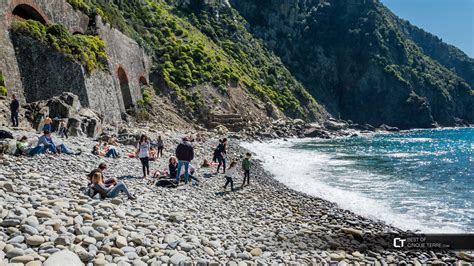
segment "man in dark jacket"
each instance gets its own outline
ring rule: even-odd
[[[14,127],[18,127],[19,125],[19,111],[20,105],[18,100],[17,100],[15,95],[13,93],[12,98],[12,100],[10,104],[11,118],[12,126]]]
[[[184,165],[185,169],[184,168],[185,184],[189,183],[188,182],[189,174],[189,165],[190,161],[192,161],[194,157],[194,150],[192,145],[188,142],[188,138],[184,136],[182,143],[179,144],[176,149],[176,156],[178,160],[178,164],[176,178],[176,183],[179,184],[181,171],[182,166]]]

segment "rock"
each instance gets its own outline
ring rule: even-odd
[[[78,213],[85,214],[92,214],[93,212],[92,210],[87,208],[81,207],[77,207],[76,210]]]
[[[6,252],[6,257],[11,258],[13,258],[18,256],[22,256],[24,255],[24,251],[22,249],[18,248],[14,248]]]
[[[124,256],[125,254],[121,249],[114,247],[112,247],[110,252],[113,256],[114,255]]]
[[[215,253],[213,249],[209,247],[204,247],[203,250],[210,256],[214,256]]]
[[[115,242],[117,247],[120,248],[126,247],[128,245],[127,241],[125,237],[119,235],[119,237],[118,235]]]
[[[3,186],[3,187],[6,191],[11,193],[15,191],[13,185],[11,183],[7,182],[8,183],[4,183]]]
[[[37,261],[31,261],[25,264],[25,266],[41,266],[43,265],[41,261],[35,260]]]
[[[174,254],[170,259],[170,262],[174,265],[179,265],[181,263],[186,262],[190,259],[188,257],[178,252],[179,253]]]
[[[16,236],[15,236],[8,240],[7,243],[12,244],[16,244],[23,243],[25,239],[24,236],[20,235]]]
[[[105,228],[109,227],[108,222],[104,220],[99,220],[95,221],[92,225],[92,226],[94,229],[101,228]]]
[[[25,264],[34,260],[34,257],[29,255],[24,255],[22,256],[17,256],[13,258],[12,258],[10,262],[13,263],[21,263]]]
[[[103,266],[107,265],[107,261],[103,258],[98,258],[94,260],[93,265],[96,266]]]
[[[355,237],[362,238],[363,236],[363,232],[360,230],[352,228],[341,228],[341,231],[345,233],[346,234],[353,235]]]
[[[35,236],[31,236],[26,239],[26,243],[29,245],[34,246],[38,246],[44,243],[45,241],[44,237],[37,235],[33,235]]]
[[[54,242],[55,245],[69,246],[71,242],[71,241],[70,237],[69,237],[65,235],[61,235],[57,237]]]
[[[342,122],[338,122],[329,120],[330,121],[325,121],[323,124],[325,128],[329,130],[336,131],[341,130],[347,128],[347,124]]]
[[[392,127],[385,124],[383,124],[378,128],[385,131],[394,132],[399,132],[400,130],[400,129],[396,127]]]
[[[121,205],[123,202],[121,199],[115,198],[111,200],[111,203],[117,205]]]
[[[179,243],[179,245],[183,251],[189,252],[189,251],[193,249],[193,246],[190,244],[186,242],[183,242]]]
[[[311,129],[307,129],[304,134],[305,137],[316,138],[330,139],[330,135],[324,130],[320,128],[309,128]]]
[[[250,260],[252,258],[251,254],[250,254],[247,252],[244,252],[237,254],[237,258],[239,258],[243,260]]]
[[[87,245],[95,245],[97,241],[95,238],[91,237],[86,237],[83,241],[84,244]]]
[[[261,248],[255,248],[251,250],[250,253],[252,256],[261,256],[263,252]]]
[[[342,261],[345,257],[342,255],[334,253],[330,253],[329,256],[332,262],[333,261]]]
[[[35,214],[36,217],[41,218],[51,218],[53,217],[53,213],[52,213],[49,211],[36,211]]]
[[[83,266],[83,264],[78,256],[74,253],[70,251],[64,250],[52,254],[44,263],[43,266],[57,266],[61,265],[74,266]]]
[[[169,216],[168,220],[172,222],[177,222],[177,223],[185,221],[185,219],[184,215],[183,215],[179,213],[174,213]]]

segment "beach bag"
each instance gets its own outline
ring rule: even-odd
[[[89,198],[94,198],[94,197],[96,193],[90,186],[86,186],[88,187],[84,187],[80,188],[80,191],[85,195],[91,197]]]

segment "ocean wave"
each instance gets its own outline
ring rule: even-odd
[[[370,198],[362,191],[382,193],[388,190],[398,189],[408,185],[405,180],[399,180],[353,169],[349,166],[354,162],[334,158],[340,155],[317,152],[305,149],[293,149],[295,145],[302,144],[312,140],[308,139],[293,139],[288,141],[276,140],[264,143],[243,143],[242,146],[257,154],[258,158],[262,160],[264,168],[272,174],[276,179],[292,189],[336,203],[342,208],[372,219],[381,220],[389,224],[405,230],[419,231],[426,233],[456,233],[463,232],[462,225],[454,222],[450,223],[446,222],[442,223],[435,219],[427,221],[419,217],[429,217],[431,214],[423,214],[416,204],[416,200],[407,200],[407,209],[411,204],[414,208],[405,213],[397,213],[385,201]],[[360,191],[352,191],[351,188],[357,187]],[[338,175],[338,179],[332,177],[336,174]]]

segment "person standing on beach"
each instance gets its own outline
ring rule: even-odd
[[[245,187],[244,186],[247,181],[247,185],[249,185],[250,175],[250,170],[252,163],[250,159],[251,159],[251,155],[250,153],[246,153],[246,157],[243,159],[242,164],[242,168],[244,172],[244,179],[241,187]]]
[[[227,138],[224,138],[218,146],[217,145],[216,152],[216,158],[218,161],[217,173],[219,173],[219,170],[222,165],[223,167],[223,172],[225,175],[226,169],[226,158]]]
[[[16,98],[16,96],[14,93],[12,96],[12,100],[10,104],[11,118],[12,126],[14,127],[18,127],[19,125],[19,110],[20,106],[19,102]]]
[[[61,138],[67,137],[66,138],[67,140],[68,136],[68,129],[64,120],[65,119],[61,119],[59,124],[59,128],[58,133]]]
[[[229,168],[225,174],[225,176],[226,182],[224,186],[224,190],[226,190],[228,184],[232,185],[231,186],[231,191],[234,191],[234,184],[233,180],[235,176],[237,171],[236,172],[237,167],[237,163],[236,161],[232,161],[230,164]]]
[[[158,136],[157,143],[157,156],[161,158],[163,155],[164,144],[163,140],[161,136]]]
[[[147,178],[147,175],[151,174],[150,173],[149,167],[149,163],[150,151],[151,145],[146,135],[142,135],[138,144],[137,145],[137,156],[140,160],[142,165],[143,177],[143,178]]]
[[[181,143],[177,146],[176,151],[176,156],[178,160],[178,164],[176,178],[176,184],[179,184],[180,180],[181,167],[185,167],[184,171],[185,183],[186,184],[188,183],[189,173],[189,166],[190,162],[194,159],[194,150],[193,146],[189,143],[188,137],[184,137]]]
[[[46,131],[47,131],[51,132],[52,130],[52,119],[48,116],[47,115],[43,121],[43,132]]]

